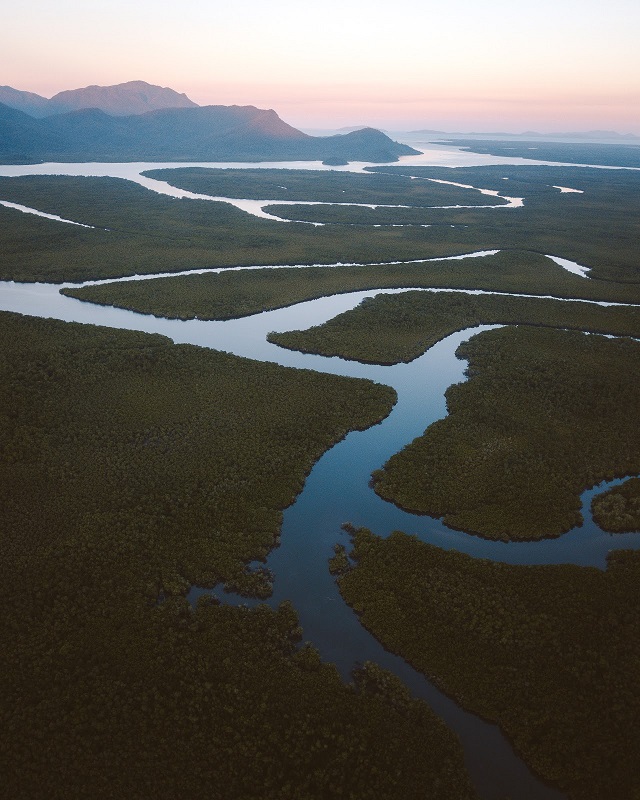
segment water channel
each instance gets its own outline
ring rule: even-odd
[[[267,332],[299,329],[317,325],[358,304],[370,291],[338,295],[234,320],[219,322],[169,320],[122,310],[88,304],[59,294],[60,285],[0,283],[0,310],[76,322],[163,334],[178,343],[191,343],[281,365],[373,380],[395,387],[399,400],[387,420],[363,432],[353,432],[328,451],[315,465],[295,503],[284,512],[281,545],[270,554],[267,564],[275,576],[272,604],[292,599],[304,630],[304,636],[318,648],[325,659],[335,663],[346,680],[355,663],[371,659],[398,675],[416,696],[423,697],[461,739],[470,776],[481,798],[495,800],[509,796],[523,800],[551,800],[565,796],[534,777],[497,728],[462,709],[401,659],[389,653],[360,625],[356,616],[341,598],[327,565],[336,542],[348,543],[340,525],[345,522],[366,526],[382,537],[398,528],[445,549],[453,548],[472,555],[517,564],[573,563],[604,568],[608,551],[615,548],[640,548],[640,534],[610,535],[597,528],[589,513],[590,497],[605,486],[595,487],[583,494],[584,524],[561,537],[535,542],[507,543],[490,541],[449,529],[436,519],[411,515],[380,499],[369,486],[370,473],[446,413],[444,391],[452,384],[464,380],[465,363],[454,356],[458,344],[490,326],[482,326],[452,334],[411,363],[384,367],[284,350],[266,341]],[[249,601],[219,592],[226,603]],[[202,591],[194,586],[189,597],[193,602]]]
[[[371,659],[397,674],[417,696],[423,697],[459,736],[464,747],[466,763],[480,797],[493,800],[509,795],[527,800],[563,797],[560,793],[537,780],[517,756],[497,728],[462,710],[405,662],[386,651],[362,626],[340,596],[327,565],[334,543],[345,539],[340,526],[345,521],[369,527],[383,537],[398,528],[439,546],[511,563],[574,563],[603,567],[610,548],[640,547],[640,534],[608,535],[595,526],[588,513],[589,499],[597,488],[585,493],[584,525],[559,538],[527,543],[493,542],[448,529],[435,519],[411,515],[380,499],[368,486],[370,473],[446,412],[444,393],[448,386],[464,379],[465,363],[454,356],[459,343],[490,326],[482,326],[450,335],[412,363],[383,367],[287,351],[265,341],[269,330],[290,330],[318,324],[355,305],[372,292],[359,292],[312,301],[242,319],[220,322],[167,320],[123,310],[87,304],[59,294],[59,285],[0,283],[0,307],[4,310],[83,323],[160,333],[178,342],[210,347],[282,365],[371,379],[394,386],[399,399],[388,419],[366,431],[352,433],[326,453],[314,467],[295,503],[284,512],[281,546],[273,551],[266,564],[275,574],[273,605],[290,598],[297,609],[306,639],[314,643],[325,659],[335,662],[346,680],[355,663]],[[244,599],[218,593],[227,602],[248,602]],[[195,586],[189,599],[195,600],[200,592]]]

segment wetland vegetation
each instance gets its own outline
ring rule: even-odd
[[[4,254],[1,275],[4,279],[61,281],[178,271],[189,268],[261,264],[368,263],[434,258],[491,249],[532,251],[562,256],[590,268],[590,277],[610,284],[611,295],[628,291],[626,302],[633,302],[639,291],[637,242],[640,235],[640,172],[576,168],[496,167],[454,169],[423,167],[383,167],[366,177],[379,179],[382,192],[399,193],[400,189],[386,186],[385,180],[409,180],[411,191],[441,191],[426,178],[464,183],[525,198],[523,208],[425,209],[431,227],[314,226],[289,224],[253,217],[227,205],[210,201],[178,200],[154,194],[130,182],[109,178],[42,177],[0,178],[0,199],[22,204],[92,226],[96,229],[78,228],[0,207],[0,242]],[[308,206],[309,213],[321,214],[326,207],[349,223],[357,221],[358,207]],[[294,190],[302,196],[312,196],[315,178],[309,177],[309,191],[304,191],[304,173],[300,173]],[[354,196],[374,197],[373,184],[352,189]],[[464,202],[470,190],[448,186],[444,190]],[[249,194],[259,195],[264,182],[257,179],[253,194],[249,180],[243,188]],[[562,194],[555,186],[564,185],[581,190],[584,194]],[[473,192],[483,203],[496,201]],[[325,190],[339,196],[342,192],[330,187]],[[390,209],[389,213],[402,214],[403,209]]]
[[[165,337],[108,331],[5,314],[2,320],[3,366],[4,450],[2,487],[4,526],[25,550],[60,546],[66,540],[89,535],[85,528],[92,519],[101,525],[100,540],[113,539],[113,549],[130,547],[146,553],[146,583],[137,588],[154,601],[160,593],[179,593],[191,584],[210,585],[231,580],[237,585],[246,574],[245,563],[266,557],[278,534],[282,512],[301,490],[304,477],[321,453],[353,428],[365,428],[387,416],[396,398],[392,388],[300,370],[289,370],[187,345],[173,345]],[[35,507],[29,498],[43,498]]]
[[[524,141],[520,140],[511,141],[454,139],[450,143],[471,152],[501,156],[579,164],[592,164],[636,168],[640,167],[640,143],[618,144],[591,142],[576,143],[570,142],[553,142],[537,140]]]
[[[636,477],[628,480],[621,485],[613,488],[595,497],[592,502],[592,510],[594,518],[599,526],[605,530],[615,533],[634,531],[640,531],[640,478]]]
[[[191,586],[223,585],[242,596],[267,598],[272,574],[258,565],[278,542],[283,509],[293,501],[312,465],[333,442],[386,416],[396,397],[389,387],[262,364],[148,335],[32,319],[4,313],[0,315],[0,469],[3,617],[0,627],[0,753],[5,792],[13,798],[83,798],[216,797],[224,786],[224,800],[346,798],[467,800],[473,796],[456,737],[393,676],[368,662],[355,669],[349,686],[310,643],[297,647],[301,633],[293,604],[249,608],[202,597],[194,609],[184,597]],[[363,264],[356,266],[257,269],[65,289],[73,297],[174,318],[229,319],[336,293],[383,288],[458,288],[640,304],[640,179],[636,173],[559,167],[408,168],[373,168],[364,175],[271,170],[171,170],[148,173],[194,191],[232,197],[334,203],[330,206],[282,206],[278,214],[334,223],[323,227],[259,219],[221,202],[170,199],[118,178],[0,177],[0,198],[96,227],[84,229],[0,207],[0,278],[60,282],[244,265]],[[280,345],[381,363],[412,359],[450,331],[484,322],[521,325],[476,336],[457,351],[469,361],[469,381],[447,392],[449,414],[374,474],[375,491],[387,499],[488,538],[523,540],[559,534],[580,521],[579,492],[604,478],[640,474],[638,429],[640,344],[579,334],[579,330],[638,336],[638,310],[518,297],[412,293],[377,298],[313,331],[270,335]],[[355,569],[344,546],[337,544],[330,566],[344,596],[384,645],[408,659],[464,706],[501,725],[535,771],[579,800],[635,798],[638,697],[633,681],[637,662],[639,561],[637,553],[612,554],[607,571],[569,566],[515,567],[444,552],[396,532],[386,542],[360,529],[355,534]],[[638,481],[630,480],[593,502],[596,519],[611,531],[637,525]],[[525,200],[522,208],[426,208],[430,205],[505,205],[499,199],[425,179],[457,181]],[[586,280],[555,265],[544,253],[575,260],[591,270]],[[464,260],[426,261],[490,248],[498,254]],[[334,205],[339,202],[407,205],[413,208],[373,209]],[[583,192],[561,194],[560,184]]]
[[[591,269],[590,277],[629,284],[640,283],[640,275],[637,242],[640,235],[640,171],[574,167],[512,166],[502,165],[464,168],[394,167],[370,168],[378,172],[451,180],[525,199],[523,207],[514,209],[482,209],[432,210],[423,222],[440,223],[430,230],[434,238],[457,241],[461,250],[517,248],[551,254],[572,260]],[[557,186],[573,188],[581,193],[561,193]],[[447,230],[445,222],[456,226]]]
[[[445,525],[489,538],[506,540],[526,540],[559,535],[581,523],[580,493],[603,480],[640,474],[640,432],[636,423],[640,412],[640,390],[637,379],[640,369],[640,344],[630,339],[612,339],[568,331],[518,326],[485,332],[458,347],[457,356],[469,360],[468,382],[449,387],[446,394],[449,416],[436,422],[373,475],[377,494],[409,510],[444,518]]]
[[[3,794],[22,798],[60,798],[162,798],[213,795],[224,785],[224,798],[422,797],[426,788],[452,800],[473,797],[456,739],[423,703],[412,699],[395,678],[366,663],[348,687],[311,645],[295,648],[301,634],[293,606],[230,607],[205,598],[192,610],[184,596],[191,582],[207,585],[227,581],[251,594],[256,589],[245,563],[265,557],[278,535],[281,512],[299,490],[305,473],[322,452],[348,430],[367,426],[389,413],[394,391],[366,382],[280,368],[190,346],[175,346],[163,337],[3,314],[0,318],[2,416],[0,430],[4,455],[1,462],[3,615],[0,630],[1,734]]]
[[[408,228],[435,250],[428,255],[442,254],[441,247],[449,246],[448,254],[484,249],[520,249],[560,255],[593,269],[592,277],[628,283],[638,283],[637,241],[640,234],[640,172],[571,167],[497,166],[458,168],[405,166],[366,168],[372,175],[393,177],[410,181],[410,194],[402,201],[400,189],[381,184],[377,202],[373,184],[345,195],[357,202],[370,202],[375,205],[397,199],[404,205],[497,205],[497,199],[466,188],[436,184],[433,180],[449,181],[524,199],[523,208],[380,208],[376,209],[327,205],[267,207],[268,211],[284,218],[349,226],[346,236],[358,236],[360,226],[387,225],[432,226]],[[332,178],[311,177],[308,190],[304,190],[304,173],[299,173],[290,190],[278,189],[262,199],[323,199],[327,202],[341,202],[340,186],[348,182],[343,172]],[[227,187],[230,180],[184,170],[166,170],[161,173],[166,180],[184,188],[205,192]],[[256,197],[278,180],[277,176],[256,179],[255,188],[249,179],[241,184],[248,197]],[[560,193],[558,186],[574,188],[578,193]],[[312,190],[317,181],[321,195],[314,198]],[[381,234],[380,228],[369,229],[370,235]],[[354,188],[362,176],[352,176]],[[439,197],[444,202],[429,202]],[[280,186],[287,184],[280,178]]]
[[[144,171],[143,175],[195,193],[241,199],[298,201],[320,203],[398,204],[412,206],[467,204],[503,204],[503,200],[485,197],[475,190],[414,179],[403,174],[369,173],[358,174],[336,171],[261,169],[174,168]]]
[[[592,304],[536,298],[439,292],[435,293],[420,291],[389,295],[381,294],[364,300],[356,308],[338,315],[322,325],[304,330],[269,334],[269,341],[286,348],[328,356],[337,356],[366,363],[387,364],[410,361],[419,356],[435,343],[454,332],[482,324],[521,324],[581,330],[620,336],[640,336],[640,307],[604,307]]]
[[[610,555],[606,571],[571,565],[517,566],[473,558],[455,551],[445,551],[397,531],[385,540],[364,529],[354,530],[352,557],[356,563],[339,577],[340,593],[359,615],[362,623],[389,649],[401,655],[466,707],[490,720],[497,721],[537,773],[565,789],[573,800],[631,799],[640,791],[637,763],[640,705],[636,682],[636,666],[640,657],[640,624],[637,612],[640,601],[640,553],[621,550]]]
[[[613,302],[640,301],[640,288],[583,278],[569,272],[538,253],[502,251],[482,258],[348,266],[242,270],[159,278],[152,280],[117,282],[94,286],[62,289],[63,294],[92,302],[178,319],[231,319],[338,293],[386,288],[465,288],[604,300]]]
[[[430,245],[426,229],[391,229],[347,234],[341,229],[286,224],[252,216],[227,204],[204,200],[181,200],[157,194],[126,180],[113,178],[81,178],[62,176],[30,176],[17,178],[0,178],[0,199],[20,204],[94,227],[86,228],[65,224],[0,206],[0,245],[3,255],[0,265],[0,278],[6,280],[60,282],[179,271],[187,269],[262,264],[296,264],[400,260],[452,253],[449,243]]]

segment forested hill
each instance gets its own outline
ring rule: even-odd
[[[30,163],[44,161],[151,161],[160,160],[185,161],[331,160],[335,163],[353,160],[373,162],[395,161],[401,155],[416,154],[412,148],[395,142],[379,131],[368,128],[343,135],[324,137],[309,136],[282,121],[275,111],[259,109],[252,106],[211,106],[163,109],[126,116],[114,116],[98,109],[84,109],[38,119],[0,102],[0,161],[4,163]]]

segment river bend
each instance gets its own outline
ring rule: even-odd
[[[400,658],[386,651],[360,624],[356,616],[343,601],[327,568],[335,542],[346,542],[340,525],[347,521],[368,527],[383,537],[398,528],[445,549],[453,548],[471,555],[516,564],[572,563],[604,567],[608,551],[615,548],[640,548],[640,533],[610,535],[597,528],[589,513],[590,497],[604,488],[604,484],[583,493],[583,525],[558,538],[532,542],[505,543],[486,540],[447,528],[437,519],[412,515],[379,498],[369,486],[370,473],[446,413],[444,394],[449,385],[464,380],[465,363],[454,356],[460,343],[490,325],[453,333],[411,363],[384,367],[284,350],[266,341],[267,332],[309,328],[357,305],[365,297],[381,292],[369,290],[327,297],[239,319],[219,322],[169,320],[115,308],[92,305],[59,294],[60,285],[0,283],[0,309],[34,316],[162,334],[179,343],[191,343],[289,367],[308,368],[332,374],[371,379],[394,387],[399,399],[391,414],[380,424],[361,432],[352,432],[317,461],[296,501],[284,513],[280,547],[272,551],[266,564],[275,576],[272,604],[292,599],[307,638],[318,648],[324,658],[335,663],[346,680],[355,663],[371,659],[398,675],[416,696],[423,697],[460,738],[473,784],[482,800],[499,800],[507,795],[522,800],[558,800],[565,795],[539,781],[515,753],[498,728],[465,711]],[[129,178],[155,190],[140,173],[146,169],[187,164],[67,165],[0,166],[0,175],[39,174],[106,175]],[[318,164],[220,165],[249,167],[318,168]],[[253,604],[244,598],[217,592],[224,602]],[[585,271],[570,261],[559,265],[585,277]],[[509,161],[476,156],[486,163],[514,163]],[[189,597],[193,601],[204,591],[193,586]],[[254,203],[253,213],[265,213],[257,201],[235,201]],[[351,165],[348,169],[359,172],[363,165]]]
[[[346,521],[368,527],[381,536],[399,528],[446,549],[453,548],[476,556],[518,564],[573,563],[603,567],[610,548],[640,547],[640,534],[608,535],[595,526],[588,512],[590,496],[603,487],[584,492],[584,525],[558,538],[532,542],[508,543],[490,541],[446,528],[439,520],[410,514],[379,498],[369,486],[369,474],[446,412],[444,393],[450,384],[464,380],[465,363],[454,356],[459,344],[488,325],[451,334],[413,362],[384,367],[284,350],[266,341],[266,333],[315,326],[358,304],[370,291],[338,295],[226,322],[168,320],[119,309],[92,305],[59,294],[60,285],[0,283],[0,308],[30,315],[163,334],[174,341],[225,350],[236,355],[334,374],[371,379],[393,386],[399,397],[396,405],[385,421],[363,432],[353,432],[327,452],[314,467],[295,503],[284,512],[281,546],[270,553],[267,564],[275,576],[272,605],[290,598],[298,612],[305,635],[326,659],[335,663],[346,680],[355,663],[371,659],[398,675],[417,696],[423,697],[458,735],[464,747],[466,764],[478,793],[486,800],[496,800],[509,794],[522,800],[545,800],[564,796],[534,777],[497,728],[462,709],[401,659],[389,653],[361,626],[352,610],[344,603],[327,568],[335,542],[346,540],[340,526]],[[236,603],[249,601],[217,592],[223,601]],[[193,586],[189,599],[194,601],[202,591]]]

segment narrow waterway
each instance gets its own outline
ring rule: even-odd
[[[440,184],[445,184],[476,191],[480,194],[504,201],[502,204],[450,205],[436,206],[303,200],[235,198],[197,193],[180,188],[166,181],[145,175],[153,165],[135,164],[87,165],[71,165],[51,164],[26,167],[16,167],[0,165],[0,177],[19,177],[42,174],[91,177],[123,177],[156,193],[177,199],[200,200],[227,203],[252,216],[282,223],[296,222],[321,227],[331,223],[307,221],[270,213],[271,206],[291,207],[304,206],[335,206],[372,209],[421,209],[425,211],[455,209],[509,209],[523,207],[523,198],[501,195],[497,192],[455,182],[426,178],[422,180]],[[95,226],[65,219],[57,215],[27,206],[0,199],[0,205],[57,221],[89,228]],[[395,223],[388,227],[429,227],[429,224],[411,223]],[[318,162],[311,162],[306,168],[319,171]],[[364,169],[354,164],[348,171],[359,173]],[[228,165],[194,165],[186,164],[182,166],[202,166],[223,168]],[[177,168],[176,164],[165,165],[157,164],[156,169],[167,167]],[[267,165],[258,165],[264,169]]]
[[[370,473],[446,413],[444,393],[449,385],[464,380],[465,363],[454,356],[459,343],[489,326],[471,329],[450,335],[412,363],[383,367],[283,350],[265,341],[268,332],[302,329],[323,323],[378,291],[367,291],[338,295],[226,322],[176,321],[81,302],[58,294],[60,285],[0,283],[0,309],[54,319],[162,334],[177,342],[210,347],[250,358],[339,375],[367,378],[395,387],[399,399],[388,419],[364,432],[353,432],[328,451],[315,465],[295,503],[284,512],[281,545],[271,553],[266,564],[275,576],[272,605],[290,598],[299,614],[305,638],[315,645],[325,659],[334,662],[347,681],[355,663],[371,659],[398,675],[416,696],[423,697],[461,739],[471,779],[483,800],[557,800],[565,796],[534,777],[497,728],[466,712],[400,658],[388,653],[360,624],[357,617],[342,600],[327,567],[336,542],[348,543],[340,525],[345,522],[366,526],[382,537],[398,528],[445,549],[453,548],[472,555],[515,564],[573,563],[604,568],[608,551],[615,548],[640,548],[640,534],[608,535],[594,525],[589,512],[590,497],[604,486],[583,493],[584,524],[561,537],[537,542],[513,543],[492,542],[444,527],[439,520],[412,515],[380,499],[369,486]],[[199,197],[143,175],[144,170],[193,166],[226,168],[333,169],[314,162],[270,163],[234,164],[133,163],[121,164],[46,164],[23,166],[0,166],[0,175],[45,174],[122,177],[160,193],[178,197]],[[431,165],[536,164],[528,160],[473,154],[434,144],[420,156],[402,158],[400,163],[407,166]],[[249,213],[268,217],[268,201],[202,197],[227,201]],[[550,255],[558,265],[588,279],[584,267]],[[254,604],[218,590],[224,602]],[[522,199],[503,197],[508,203],[494,208],[518,208]],[[367,165],[355,163],[339,170],[361,173]],[[189,597],[194,602],[203,591],[193,586]],[[25,206],[20,211],[56,217]],[[57,218],[60,223],[82,222]],[[478,190],[485,194],[498,196],[496,192]]]
[[[411,515],[380,499],[369,486],[369,474],[446,412],[444,393],[448,386],[464,379],[465,363],[454,356],[459,343],[490,326],[469,329],[449,336],[412,363],[383,367],[283,350],[265,341],[266,333],[310,327],[358,304],[370,291],[335,296],[228,322],[180,321],[162,319],[123,310],[92,305],[59,295],[59,285],[2,283],[0,287],[0,308],[27,314],[126,329],[160,333],[178,342],[211,347],[260,360],[335,374],[369,378],[395,387],[399,399],[388,419],[366,431],[352,433],[326,453],[316,464],[295,503],[284,513],[281,546],[272,552],[267,563],[275,577],[272,605],[290,598],[298,611],[306,639],[314,643],[325,659],[335,662],[346,680],[355,663],[371,659],[397,674],[416,696],[423,697],[461,739],[470,775],[481,797],[492,800],[510,796],[525,800],[543,800],[564,796],[535,778],[496,727],[463,710],[401,659],[387,652],[362,626],[350,608],[343,602],[327,567],[334,543],[347,540],[340,526],[347,521],[369,527],[383,537],[398,528],[418,535],[422,540],[475,555],[512,563],[571,563],[604,566],[607,552],[614,547],[640,547],[640,534],[609,536],[594,525],[585,502],[585,524],[560,538],[526,543],[491,542],[446,528],[436,519]],[[225,602],[248,602],[219,592]],[[194,587],[189,598],[194,602],[201,591]]]

